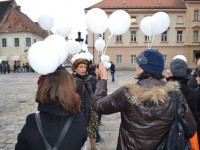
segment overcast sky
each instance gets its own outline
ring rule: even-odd
[[[55,27],[56,25],[56,23],[63,22],[70,24],[72,24],[71,25],[73,29],[72,33],[69,35],[73,36],[79,30],[83,32],[86,30],[85,16],[84,9],[98,2],[103,1],[101,0],[16,0],[17,4],[21,6],[21,11],[30,17],[33,21],[37,22],[40,15],[44,13],[49,13],[55,18],[54,21]]]

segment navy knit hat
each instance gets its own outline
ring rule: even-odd
[[[187,64],[184,60],[177,58],[173,60],[170,64],[170,68],[173,75],[173,76],[180,77],[186,77],[186,79],[191,72],[191,70],[190,67],[189,69]]]
[[[157,50],[152,49],[148,49],[146,50],[145,50],[139,54],[136,58],[137,63],[143,70],[148,72],[151,73],[158,74],[162,74],[164,67],[164,58],[162,54]]]

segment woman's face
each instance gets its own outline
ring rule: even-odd
[[[83,64],[79,64],[77,68],[76,67],[75,72],[81,76],[84,76],[86,74],[87,66],[88,65]]]
[[[137,77],[144,71],[138,66],[140,65],[136,64],[136,75]]]
[[[200,84],[200,76],[197,76],[196,79],[197,83]]]
[[[168,64],[166,67],[166,77],[172,77],[173,75],[169,66]]]

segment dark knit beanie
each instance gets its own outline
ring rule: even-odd
[[[151,73],[158,74],[162,74],[164,67],[164,58],[162,54],[157,50],[152,49],[148,49],[146,50],[145,50],[139,54],[136,58],[137,63],[143,70],[148,72]]]
[[[173,60],[170,64],[170,68],[173,75],[173,76],[178,77],[187,77],[190,69],[189,69],[187,64],[184,60],[177,58]]]

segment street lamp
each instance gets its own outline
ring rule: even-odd
[[[75,39],[75,41],[79,42],[81,44],[82,46],[82,44],[84,40],[85,39],[81,38],[81,32],[79,30],[78,34],[78,38]]]
[[[79,42],[81,45],[81,47],[84,40],[85,39],[81,38],[81,32],[79,30],[78,34],[78,38],[75,39],[75,41]],[[81,49],[80,53],[82,52],[86,52],[85,51]]]

